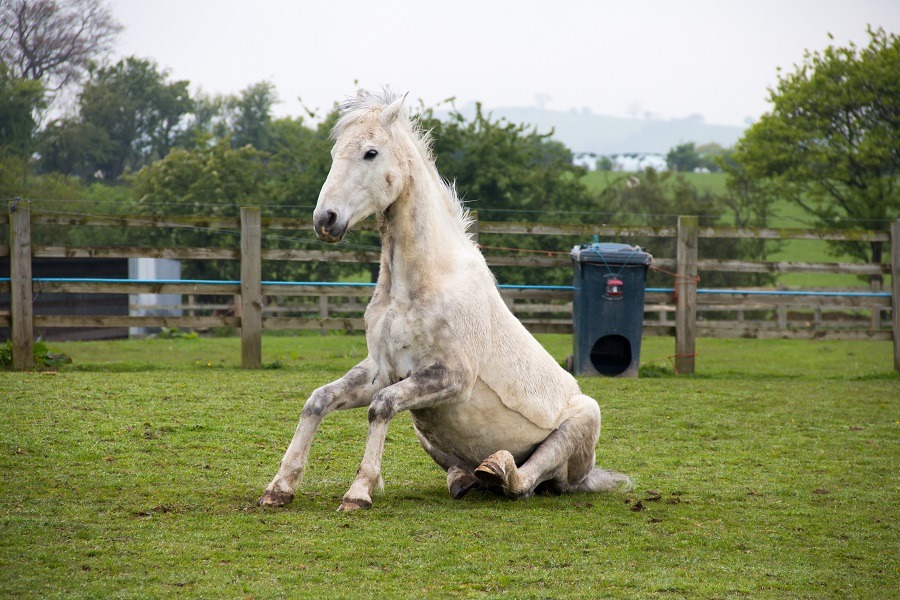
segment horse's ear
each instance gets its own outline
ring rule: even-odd
[[[408,93],[399,97],[386,107],[381,114],[380,119],[382,126],[387,129],[395,122],[402,112],[404,102]]]

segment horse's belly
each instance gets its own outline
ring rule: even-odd
[[[525,460],[552,430],[539,427],[517,412],[507,408],[498,395],[479,378],[470,398],[464,402],[435,408],[412,410],[412,417],[418,431],[436,448],[461,460],[473,468],[497,450],[508,450],[519,463]]]

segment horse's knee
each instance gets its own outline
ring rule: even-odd
[[[584,394],[578,394],[576,397],[576,402],[579,409],[579,413],[587,418],[595,420],[599,422],[601,418],[601,412],[597,401],[590,397]]]
[[[396,408],[394,399],[392,395],[383,390],[375,394],[368,410],[368,418],[369,422],[391,420],[396,413]]]
[[[330,391],[328,386],[322,386],[314,391],[306,401],[300,415],[307,418],[314,417],[323,417],[334,408],[335,395]]]
[[[599,438],[602,419],[601,412],[598,403],[592,398],[583,394],[579,394],[575,399],[575,410],[570,419],[573,423],[577,423],[588,432]]]

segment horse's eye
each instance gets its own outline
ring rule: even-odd
[[[378,154],[377,150],[373,149],[369,149],[364,155],[364,159],[369,160],[371,160],[375,158]]]

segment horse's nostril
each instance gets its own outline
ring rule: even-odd
[[[325,241],[331,243],[338,241],[342,238],[347,227],[347,223],[342,223],[339,215],[337,211],[330,209],[325,209],[314,212],[314,230],[317,236],[321,241]]]

